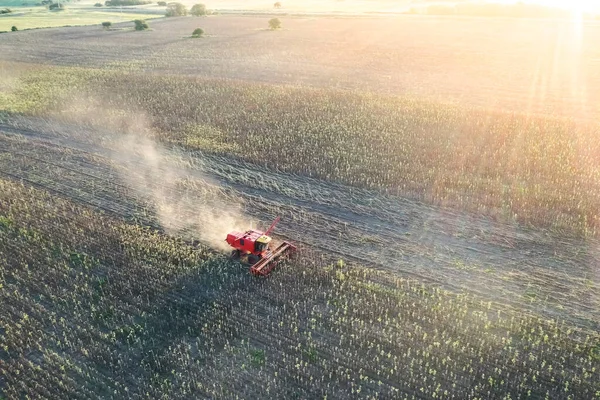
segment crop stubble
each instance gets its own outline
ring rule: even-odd
[[[2,180],[0,193],[1,283],[0,333],[3,339],[0,351],[0,381],[3,394],[11,398],[25,394],[55,398],[102,398],[106,396],[168,398],[208,397],[212,398],[301,397],[396,397],[409,398],[495,396],[559,396],[565,393],[588,398],[597,396],[596,336],[572,326],[506,309],[499,310],[471,295],[454,295],[412,280],[398,279],[374,271],[322,264],[314,254],[305,255],[277,272],[277,279],[255,280],[244,269],[202,247],[191,246],[175,238],[101,214],[87,206],[18,183]]]
[[[448,289],[480,294],[505,304],[534,309],[550,317],[564,318],[597,330],[600,318],[598,314],[600,277],[596,273],[599,261],[598,245],[595,240],[556,236],[533,229],[525,229],[515,224],[503,224],[462,212],[440,209],[420,203],[364,190],[283,173],[268,172],[244,162],[174,148],[161,154],[164,166],[179,172],[166,201],[175,204],[182,198],[192,199],[199,209],[185,208],[169,222],[175,233],[192,240],[203,240],[201,230],[188,229],[186,222],[209,210],[203,208],[208,198],[215,197],[228,204],[242,203],[244,213],[251,219],[265,223],[280,214],[286,220],[278,230],[278,234],[336,257],[417,278]],[[1,170],[15,179],[22,179],[118,215],[157,227],[161,224],[152,198],[122,182],[122,170],[143,170],[147,160],[142,156],[118,162],[112,142],[118,143],[117,137],[102,131],[86,133],[74,139],[69,137],[69,132],[77,132],[76,128],[53,123],[29,121],[30,130],[3,125]],[[159,177],[147,182],[150,186],[165,185]],[[51,131],[56,134],[40,134]]]

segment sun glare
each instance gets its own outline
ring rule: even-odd
[[[575,12],[585,12],[596,11],[600,9],[600,5],[598,0],[530,0],[525,3],[537,4],[571,10]]]

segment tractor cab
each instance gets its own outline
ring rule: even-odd
[[[268,246],[271,241],[271,237],[264,235],[259,236],[255,241],[255,252],[258,253],[262,253],[268,249]]]
[[[241,254],[252,254],[260,257],[266,252],[272,239],[262,232],[254,230],[249,230],[245,232],[232,232],[227,235],[226,241]]]

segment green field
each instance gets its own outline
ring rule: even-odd
[[[11,7],[11,8],[16,7],[20,7],[26,1],[16,0],[3,0],[5,1],[0,1],[0,8]],[[36,2],[31,2],[32,4]]]
[[[0,16],[0,32],[5,31],[10,31],[12,26],[16,26],[19,30],[41,28],[59,27],[64,26],[99,25],[106,20],[115,23],[131,21],[135,19],[148,19],[161,17],[157,14],[132,13],[112,11],[98,11],[86,9],[68,9],[61,11],[49,11],[42,7],[14,9],[12,14]]]

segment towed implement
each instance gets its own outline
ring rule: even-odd
[[[245,232],[241,232],[233,231],[228,234],[226,240],[229,245],[235,249],[231,253],[232,258],[240,260],[250,265],[250,271],[253,275],[262,276],[266,276],[275,268],[278,262],[297,250],[296,246],[286,241],[285,241],[273,250],[270,246],[273,239],[269,236],[281,218],[277,217],[268,229],[264,232],[257,230],[251,229]]]

